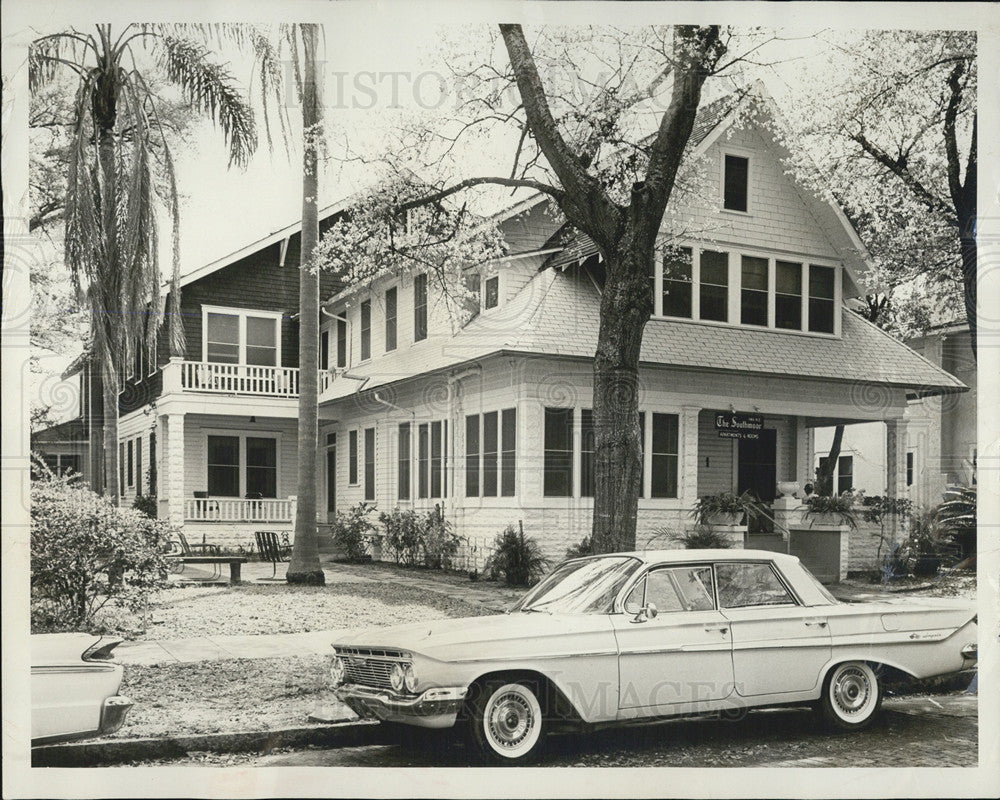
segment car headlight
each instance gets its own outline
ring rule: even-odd
[[[404,667],[403,672],[404,682],[406,690],[411,693],[415,692],[418,681],[413,665],[414,664],[408,663]]]
[[[332,661],[330,667],[330,678],[333,687],[336,687],[344,683],[346,673],[344,661],[341,657],[335,656]]]
[[[397,662],[391,666],[389,677],[391,685],[394,691],[399,691],[403,688],[404,682],[404,674],[402,665]]]

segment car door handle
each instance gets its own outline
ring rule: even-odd
[[[723,634],[727,633],[728,629],[728,626],[705,626],[705,632],[712,632],[717,631]]]
[[[810,627],[815,626],[822,628],[826,627],[828,623],[826,620],[808,620],[804,621],[805,625]]]

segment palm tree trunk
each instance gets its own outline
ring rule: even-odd
[[[320,120],[319,87],[319,73],[316,58],[318,43],[318,25],[305,23],[300,27],[303,43],[303,94],[302,101],[304,150],[303,161],[303,201],[300,267],[299,350],[298,479],[298,500],[292,557],[285,578],[290,583],[323,584],[325,579],[318,557],[317,503],[318,372],[319,306],[319,271],[314,271],[313,256],[319,236],[318,211],[318,173],[317,140]]]

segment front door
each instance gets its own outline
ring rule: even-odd
[[[760,430],[758,439],[740,439],[738,447],[738,494],[749,491],[762,501],[770,503],[776,498],[776,429],[764,429]]]
[[[612,619],[619,650],[619,717],[626,718],[666,715],[706,709],[706,705],[727,698],[733,691],[733,671],[729,622],[715,607],[712,589],[712,570],[709,565],[654,567],[633,589],[625,603],[625,612],[613,615]],[[651,603],[657,607],[657,616],[635,621],[637,610]]]
[[[326,452],[326,499],[327,521],[330,522],[334,521],[336,510],[336,446],[329,446]]]

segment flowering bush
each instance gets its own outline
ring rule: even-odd
[[[384,542],[393,552],[396,563],[412,566],[422,563],[427,567],[449,569],[462,539],[453,532],[450,523],[436,508],[422,515],[413,510],[403,510],[396,508],[389,512],[380,512],[379,519],[385,530]]]
[[[30,544],[31,552],[31,617],[33,632],[65,630],[94,630],[95,616],[109,601],[127,613],[135,614],[143,610],[150,594],[165,584],[167,569],[164,553],[169,537],[169,528],[164,522],[151,519],[139,511],[115,507],[108,498],[98,495],[72,478],[54,476],[49,470],[39,470],[31,488]]]
[[[376,529],[369,516],[375,507],[367,502],[362,502],[350,508],[347,512],[338,512],[334,521],[332,534],[335,543],[344,549],[347,560],[356,562],[365,560],[367,556],[367,545]]]

